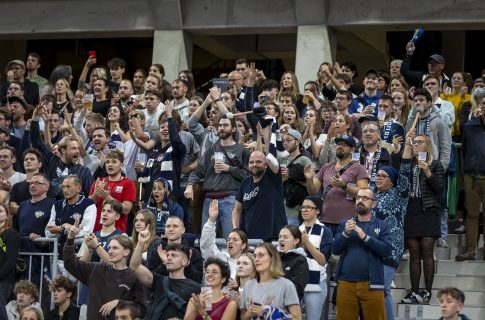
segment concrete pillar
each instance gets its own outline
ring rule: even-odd
[[[181,30],[172,31],[156,30],[154,34],[153,51],[152,63],[159,63],[163,65],[165,70],[165,80],[171,82],[177,78],[179,70],[187,69],[191,70],[193,45],[192,41],[188,35]]]
[[[297,37],[296,59],[295,66],[295,72],[299,80],[300,90],[303,93],[304,82],[311,80],[315,80],[317,71],[320,64],[327,61],[332,63],[335,56],[336,46],[336,40],[331,30],[325,25],[313,25],[311,26],[298,26]]]

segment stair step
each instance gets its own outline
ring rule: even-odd
[[[451,275],[435,274],[433,284],[433,289],[438,289],[445,286],[450,287],[455,287],[461,290],[466,291],[479,291],[485,289],[485,277],[479,276],[462,276],[458,277],[455,275]],[[401,288],[408,289],[411,287],[410,280],[410,276],[406,274],[396,274],[394,277],[394,282],[397,288]],[[424,288],[424,276],[422,273],[420,284],[420,288]]]
[[[399,304],[397,310],[396,317],[400,317],[406,319],[415,319],[413,318],[421,319],[426,318],[433,319],[437,319],[441,317],[441,313],[439,305],[413,305]],[[482,319],[485,314],[485,308],[477,306],[466,306],[461,313],[466,315],[472,319]]]
[[[485,291],[464,291],[466,299],[465,300],[466,305],[474,306],[475,305],[477,306],[482,305],[485,300]],[[397,306],[400,302],[408,293],[410,289],[391,289],[391,294],[393,298],[394,304]],[[437,297],[438,289],[432,290],[431,304],[440,305]]]
[[[485,276],[485,261],[466,261],[460,262],[452,260],[440,260],[436,261],[435,260],[436,272],[438,274],[463,275],[472,276],[477,275],[481,276]],[[398,274],[405,274],[409,275],[409,261],[405,260],[407,261],[402,261],[399,267],[396,272]]]

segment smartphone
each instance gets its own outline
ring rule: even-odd
[[[89,51],[88,52],[88,56],[89,58],[93,58],[95,59],[97,58],[97,54],[95,50],[91,50]]]
[[[130,97],[132,101],[137,100],[139,99],[139,95],[131,95],[131,97]]]
[[[212,85],[218,87],[221,91],[222,92],[226,91],[228,88],[228,79],[226,78],[216,78],[212,79]]]

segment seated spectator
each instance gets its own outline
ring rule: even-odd
[[[254,253],[255,259],[256,269],[260,276],[248,282],[244,288],[241,298],[241,319],[248,320],[254,317],[268,317],[272,312],[274,317],[275,313],[282,314],[288,313],[295,319],[302,319],[300,303],[296,289],[293,283],[289,280],[283,277],[284,274],[282,264],[278,252],[271,243],[262,243],[257,246]]]
[[[88,263],[76,258],[74,248],[74,238],[80,232],[79,223],[75,223],[70,229],[68,235],[68,239],[64,248],[64,261],[66,269],[69,272],[80,281],[87,285],[89,289],[89,294],[87,306],[87,319],[102,319],[106,317],[114,318],[115,310],[119,300],[128,300],[133,301],[139,304],[144,314],[146,310],[142,284],[138,280],[133,271],[127,267],[127,261],[132,252],[132,243],[128,236],[124,235],[118,235],[109,239],[109,264],[105,263]]]
[[[204,265],[205,273],[205,286],[211,288],[211,291],[204,291],[198,295],[193,293],[188,304],[185,315],[184,320],[200,320],[209,318],[215,320],[235,320],[237,312],[237,303],[231,300],[223,295],[222,288],[227,285],[230,275],[229,265],[225,262],[217,258],[207,258]],[[208,310],[208,305],[211,308]]]
[[[9,320],[21,319],[20,316],[21,313],[25,308],[32,307],[40,311],[40,314],[43,315],[40,304],[36,301],[38,297],[38,289],[35,284],[27,280],[21,280],[15,284],[13,292],[17,298],[9,302],[6,306],[7,315]]]
[[[301,209],[301,213],[303,220],[303,224],[299,227],[302,234],[302,246],[305,250],[307,257],[309,272],[309,277],[304,294],[304,300],[306,307],[306,319],[320,319],[321,315],[325,310],[323,308],[327,296],[326,271],[326,267],[330,254],[333,237],[332,231],[317,219],[321,212],[322,202],[320,196],[309,196],[303,202]]]
[[[117,308],[116,306],[115,316],[115,320],[140,320],[140,309],[137,304],[134,303],[130,301],[125,301],[121,300],[123,301],[119,301]]]
[[[0,310],[4,308],[11,294],[15,281],[15,275],[13,271],[16,267],[17,259],[19,251],[19,236],[16,230],[12,226],[12,218],[9,212],[8,207],[4,204],[0,204],[0,261],[2,261],[0,268]],[[1,310],[0,315],[1,317]]]
[[[153,183],[152,191],[148,202],[145,209],[149,209],[155,218],[156,222],[154,226],[156,231],[156,236],[161,236],[165,234],[165,225],[169,216],[176,216],[183,220],[184,218],[184,212],[182,208],[173,198],[171,185],[165,178],[158,178]]]
[[[163,249],[160,249],[163,263],[167,266],[168,276],[163,276],[158,273],[153,273],[141,264],[142,249],[150,237],[148,229],[139,233],[138,243],[131,258],[130,266],[138,278],[144,285],[149,287],[153,292],[153,306],[151,319],[161,319],[182,318],[185,314],[188,302],[193,293],[200,294],[200,285],[199,283],[185,277],[184,270],[190,263],[190,249],[182,244],[170,244]]]
[[[226,294],[226,297],[236,302],[239,308],[241,302],[240,298],[246,284],[252,279],[256,278],[257,274],[256,268],[253,255],[247,252],[241,254],[236,264],[237,268],[235,280],[235,284],[231,284],[231,280],[229,283],[229,287],[233,290],[229,290]]]
[[[133,231],[132,238],[133,246],[136,247],[138,240],[138,236],[140,232],[146,229],[150,230],[150,238],[147,242],[143,249],[142,256],[143,262],[147,261],[148,250],[151,245],[157,236],[155,232],[155,228],[156,224],[155,217],[150,210],[142,209],[136,213],[134,218],[133,225]]]
[[[159,254],[163,252],[167,245],[174,244],[181,244],[188,248],[189,246],[188,242],[183,237],[185,230],[183,220],[175,216],[169,216],[166,223],[165,232],[164,237],[153,242],[149,249],[147,262],[146,265],[150,271],[164,275],[168,274],[169,270],[163,262],[164,255]],[[190,264],[184,267],[185,276],[190,279],[198,283],[202,282],[203,270],[203,261],[200,252],[194,248],[190,248],[191,252],[190,257]]]
[[[286,225],[280,230],[277,250],[279,251],[284,273],[284,277],[292,281],[295,286],[300,301],[302,300],[304,291],[309,279],[309,270],[305,250],[301,247],[302,239],[302,234],[298,227],[291,225]]]
[[[470,320],[466,315],[459,313],[464,309],[465,295],[461,290],[451,287],[447,287],[439,290],[437,294],[437,297],[440,303],[440,307],[442,316],[439,320]]]
[[[76,293],[77,285],[66,277],[60,276],[52,281],[49,287],[50,291],[54,294],[55,309],[53,309],[46,315],[46,320],[78,320],[79,318],[80,309],[75,305],[73,304],[72,300]]]
[[[248,240],[247,236],[243,231],[236,229],[230,233],[227,239],[227,247],[226,251],[221,251],[216,244],[216,221],[219,213],[218,206],[218,200],[216,199],[211,201],[209,209],[209,220],[204,224],[200,240],[200,248],[203,258],[206,259],[213,257],[226,261],[229,265],[231,275],[229,281],[235,278],[237,267],[237,262],[241,255],[248,251]]]

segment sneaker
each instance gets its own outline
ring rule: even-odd
[[[465,225],[463,224],[462,224],[454,230],[455,232],[460,233],[465,233],[466,229]]]
[[[419,294],[414,292],[409,292],[401,301],[401,303],[406,304],[421,304],[423,303],[423,299]]]
[[[429,304],[431,299],[432,293],[427,290],[421,290],[419,294],[422,298],[423,301],[422,304]]]
[[[448,244],[446,240],[445,239],[439,238],[438,241],[438,247],[444,248],[448,248]]]
[[[457,255],[455,258],[456,261],[463,261],[472,260],[476,260],[476,255],[474,251],[470,251],[465,253],[464,253],[460,255]]]
[[[396,288],[396,286],[394,280],[392,280],[390,287],[394,289]]]
[[[402,260],[407,261],[409,258],[409,250],[408,250],[404,251],[404,252],[402,256]]]

